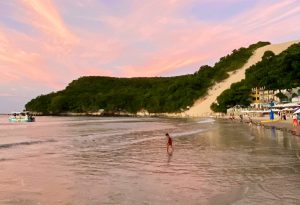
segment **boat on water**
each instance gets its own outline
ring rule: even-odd
[[[23,111],[25,112],[12,112],[9,118],[9,122],[33,122],[35,121],[35,117],[34,117],[27,111]]]

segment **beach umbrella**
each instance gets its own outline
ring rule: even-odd
[[[296,108],[298,109],[292,114],[296,114],[300,113],[300,108]]]
[[[296,109],[293,108],[284,108],[283,111],[292,111]]]

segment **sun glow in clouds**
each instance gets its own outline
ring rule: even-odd
[[[25,96],[29,99],[38,95],[62,89],[73,80],[81,76],[92,75],[104,75],[122,77],[149,76],[168,76],[192,73],[198,70],[201,65],[214,63],[221,57],[228,54],[234,49],[260,41],[268,41],[275,43],[299,39],[300,29],[296,26],[300,20],[300,2],[295,0],[225,0],[202,1],[188,0],[167,0],[163,1],[155,0],[144,1],[130,0],[111,1],[101,0],[76,1],[66,0],[12,0],[0,2],[0,92],[3,98],[2,103],[6,103],[4,96],[8,99],[14,96]],[[21,109],[24,105],[25,101],[20,100],[19,105]],[[1,107],[10,106],[0,106],[0,112],[4,112]]]

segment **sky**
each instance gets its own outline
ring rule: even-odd
[[[272,43],[279,43],[300,39],[300,0],[295,0],[0,0],[0,113],[8,113],[22,110],[28,101],[40,95],[64,89],[71,81],[83,76],[143,77],[160,76],[173,76],[193,73],[198,70],[201,65],[212,65],[223,56],[228,54],[234,49],[248,46],[259,41],[268,41]]]

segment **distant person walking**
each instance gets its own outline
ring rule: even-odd
[[[249,114],[247,112],[246,116],[248,119],[249,126],[253,125],[252,124],[252,120]]]
[[[172,139],[168,133],[165,134],[167,138],[167,152],[170,156],[173,152],[173,146]]]
[[[270,116],[270,120],[274,120],[274,113],[271,109],[269,116]]]
[[[239,115],[240,119],[240,122],[243,122],[243,115],[241,114]]]
[[[230,113],[230,117],[228,117],[232,120],[234,120],[235,119],[234,114],[235,113]]]
[[[297,116],[295,113],[292,118],[293,122],[292,120],[293,126],[293,127],[297,127],[298,123]]]
[[[283,120],[286,120],[286,113],[284,111],[283,116]]]

